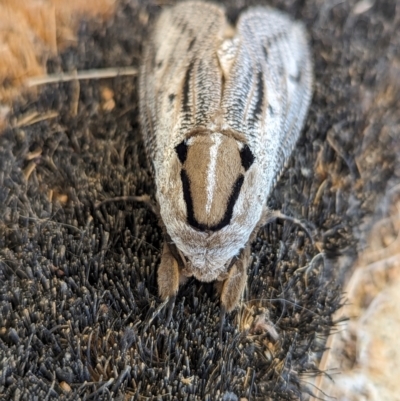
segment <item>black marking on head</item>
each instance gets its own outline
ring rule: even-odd
[[[184,140],[182,142],[175,147],[175,150],[181,163],[184,164],[186,160],[187,156],[188,147]]]
[[[190,112],[189,98],[190,88],[190,82],[192,70],[194,65],[194,61],[192,61],[189,65],[185,75],[183,89],[182,110],[182,111],[186,113]]]
[[[173,102],[176,96],[175,94],[170,94],[168,97],[171,104]]]
[[[218,224],[211,228],[211,231],[216,231],[223,228],[224,227],[229,224],[232,218],[233,214],[233,208],[239,196],[240,192],[242,186],[244,181],[244,177],[243,175],[239,175],[233,186],[231,194],[228,202],[227,209],[223,218]]]
[[[197,228],[198,223],[194,217],[194,212],[193,207],[192,196],[190,190],[190,181],[185,169],[181,169],[181,177],[183,192],[184,200],[186,204],[187,212],[187,220],[190,225]]]
[[[157,69],[160,69],[161,68],[163,64],[163,60],[162,60],[158,62],[157,65]]]
[[[190,41],[187,51],[189,52],[192,48],[196,40],[196,37],[195,37]]]
[[[229,197],[227,208],[223,217],[220,222],[212,226],[200,223],[195,219],[194,213],[192,197],[190,189],[190,181],[185,169],[181,169],[181,177],[183,192],[184,201],[185,201],[187,209],[187,222],[193,227],[201,231],[218,231],[224,227],[230,224],[233,214],[233,209],[236,202],[239,196],[240,192],[242,186],[244,181],[244,177],[241,173],[233,185],[232,191]]]
[[[254,110],[254,116],[260,115],[262,113],[262,109],[264,101],[264,82],[263,75],[261,71],[258,72],[257,81],[257,99]]]
[[[241,163],[244,168],[246,171],[250,168],[253,163],[255,159],[254,155],[253,154],[247,144],[246,143],[240,151]]]

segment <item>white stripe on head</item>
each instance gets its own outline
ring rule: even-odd
[[[211,210],[212,202],[215,188],[217,155],[218,155],[218,149],[222,141],[221,134],[218,133],[210,135],[214,143],[210,148],[210,161],[207,173],[207,198],[206,211],[208,215]]]

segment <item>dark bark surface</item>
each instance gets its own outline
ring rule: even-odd
[[[285,220],[267,226],[255,241],[244,304],[225,321],[223,344],[219,342],[219,301],[212,286],[192,280],[180,289],[170,325],[166,328],[164,310],[154,316],[161,302],[157,294],[156,277],[163,237],[155,216],[142,205],[126,201],[99,203],[113,197],[155,194],[154,184],[144,152],[138,121],[137,76],[54,84],[41,87],[37,96],[15,105],[9,127],[0,138],[0,400],[241,400],[280,400],[305,399],[312,388],[307,386],[307,377],[318,373],[317,365],[327,334],[334,324],[331,317],[342,301],[341,286],[365,240],[371,223],[384,211],[389,192],[399,181],[398,155],[400,150],[400,37],[399,2],[379,0],[363,11],[368,2],[296,1],[275,1],[273,5],[304,21],[308,28],[315,65],[315,90],[305,129],[288,166],[270,200],[270,207],[302,220],[312,233],[316,244],[312,246],[301,229]],[[49,73],[97,68],[135,66],[139,64],[143,40],[160,9],[155,2],[122,1],[113,19],[103,26],[89,20],[82,22],[78,45],[48,63]],[[110,111],[102,109],[102,88],[112,88],[116,107]],[[242,7],[263,2],[227,1],[232,20]],[[54,111],[58,115],[35,123],[21,123],[23,117],[35,112],[40,117]]]

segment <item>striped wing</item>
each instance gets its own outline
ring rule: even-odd
[[[245,133],[250,147],[259,162],[264,163],[266,184],[271,190],[287,162],[302,128],[312,95],[312,65],[305,32],[303,26],[280,12],[266,7],[256,7],[250,9],[241,15],[236,28],[236,35],[239,39],[240,44],[226,84],[222,104],[226,123],[237,131]]]
[[[222,40],[222,34],[225,24],[225,13],[223,8],[210,3],[186,2],[165,10],[157,21],[152,37],[147,46],[140,76],[140,110],[143,130],[147,150],[156,170],[163,168],[163,164],[167,163],[175,146],[180,143],[192,128],[207,125],[211,118],[220,107],[222,86],[221,73],[217,56],[217,48]]]

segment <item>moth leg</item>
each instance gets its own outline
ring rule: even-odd
[[[314,245],[314,241],[311,233],[307,227],[298,219],[284,214],[279,211],[273,211],[266,209],[263,214],[258,225],[258,229],[253,231],[253,236],[257,235],[258,230],[263,227],[279,219],[285,220],[290,222],[300,227],[305,233],[308,237],[311,243]],[[253,240],[254,238],[250,239]]]
[[[160,264],[158,268],[158,276],[157,278],[159,295],[163,301],[168,300],[166,307],[167,311],[167,325],[171,319],[175,301],[176,295],[178,291],[179,287],[180,277],[179,265],[177,260],[173,255],[167,241],[165,241],[163,246],[163,250]]]
[[[223,283],[221,291],[221,304],[225,309],[227,313],[231,312],[239,303],[241,297],[243,293],[247,280],[247,275],[246,270],[249,257],[245,257],[241,255],[237,260],[232,266],[225,281]],[[250,246],[245,247],[250,249]],[[245,252],[249,254],[251,252]]]
[[[239,256],[229,269],[227,278],[222,282],[217,282],[216,286],[220,293],[221,304],[220,313],[220,337],[222,340],[222,331],[225,318],[225,314],[230,312],[238,305],[247,281],[247,274],[246,272],[250,258],[251,248],[248,243]]]

